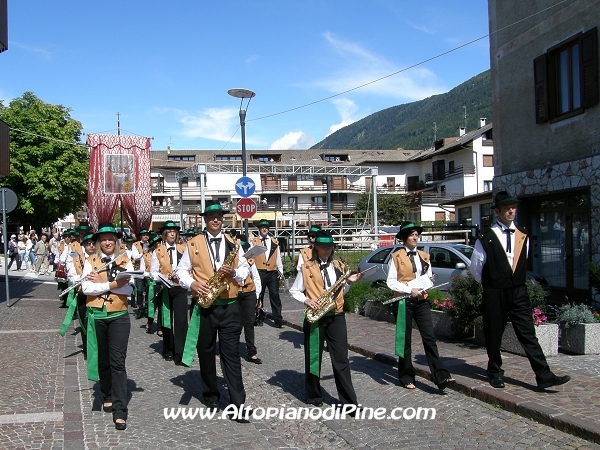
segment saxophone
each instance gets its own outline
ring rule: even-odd
[[[347,278],[351,276],[351,271],[347,270],[343,275],[339,277],[333,285],[322,293],[316,301],[318,305],[317,308],[313,309],[307,306],[305,309],[305,315],[307,320],[312,323],[316,322],[324,316],[328,312],[336,307],[335,295],[345,282]]]
[[[219,270],[205,283],[209,286],[209,292],[204,295],[199,297],[197,301],[202,308],[209,308],[222,292],[229,288],[229,285],[225,278],[225,274]],[[231,251],[223,262],[223,265],[231,265],[238,253],[240,245],[238,240],[236,243],[236,247]]]

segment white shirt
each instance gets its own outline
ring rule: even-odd
[[[388,275],[386,282],[387,286],[393,291],[405,294],[411,294],[412,290],[406,283],[399,282],[396,264],[392,256],[390,255]],[[419,277],[422,272],[422,266],[420,257],[416,247],[412,250],[405,247],[396,251],[413,251],[417,252],[414,256],[414,259],[417,270],[415,274],[415,278]],[[432,277],[432,271],[430,263],[427,273],[428,277]]]
[[[151,265],[149,269],[149,273],[151,278],[155,281],[159,281],[158,275],[160,272],[160,263],[157,256],[153,250],[152,254]],[[172,251],[173,262],[172,267],[173,270],[176,270],[178,263],[178,259],[177,246],[175,242],[172,246],[165,242],[164,245],[168,253],[169,253],[168,248],[174,247],[175,250]]]
[[[289,291],[293,298],[303,303],[309,298],[305,294],[305,287],[304,283],[302,269],[297,274],[296,278],[292,286]],[[331,261],[326,269],[327,274],[332,285],[336,282],[337,278],[333,261]],[[346,282],[344,286],[344,294],[349,290],[350,285]],[[327,284],[326,279],[322,271],[322,276],[325,283]],[[327,263],[321,260],[318,262],[322,265]],[[332,286],[327,285],[324,289],[327,289]]]
[[[84,281],[81,286],[82,291],[85,295],[96,296],[110,291],[115,294],[124,295],[130,295],[134,287],[132,285],[133,279],[130,279],[130,282],[119,288],[112,290],[110,288],[110,282],[99,283],[95,283],[88,280]],[[84,278],[93,271],[92,266],[88,260],[86,260],[81,277],[82,279]],[[133,271],[133,264],[129,261],[125,268],[128,271]],[[99,257],[103,258],[107,256],[103,252]],[[117,255],[111,255],[112,259]]]
[[[210,234],[206,234],[206,244],[209,245],[208,251],[215,273],[220,269],[226,256],[226,251],[225,238],[221,232],[214,237]],[[186,246],[183,255],[177,266],[176,271],[179,282],[179,286],[185,289],[190,289],[192,283],[195,281],[191,274],[192,268],[187,245]],[[249,276],[250,272],[249,264],[243,255],[243,251],[240,245],[238,252],[238,267],[235,269],[233,278],[240,284]],[[215,253],[214,244],[210,243],[211,238],[221,238],[219,249],[219,261],[215,261],[216,251]],[[200,240],[201,245],[203,245],[202,240]]]
[[[265,240],[262,242],[263,236],[259,234],[258,238],[261,239],[261,245],[263,245],[268,249],[265,253],[265,257],[268,261],[269,256],[271,253],[272,243],[273,243],[270,235],[265,236]],[[278,272],[283,273],[283,264],[281,258],[281,253],[279,247],[276,252],[276,267]]]

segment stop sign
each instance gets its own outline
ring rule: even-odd
[[[236,207],[236,211],[239,216],[243,219],[249,219],[256,213],[257,207],[256,203],[252,199],[248,198],[243,198],[238,201]]]

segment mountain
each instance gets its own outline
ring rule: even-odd
[[[423,100],[388,108],[370,115],[333,133],[314,146],[313,149],[395,149],[400,148],[418,150],[432,147],[434,140],[434,121],[437,126],[437,139],[459,135],[458,128],[465,125],[464,106],[466,106],[467,118],[467,132],[479,128],[479,118],[486,118],[489,124],[492,120],[492,108],[490,74],[488,70],[468,80],[446,93],[432,96]]]

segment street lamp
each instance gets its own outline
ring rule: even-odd
[[[242,151],[242,169],[244,178],[247,174],[246,148],[245,139],[245,122],[246,112],[248,108],[251,98],[255,97],[256,94],[252,91],[247,89],[239,88],[235,88],[228,90],[228,94],[234,97],[241,99],[240,104],[240,108],[239,112],[241,133]],[[244,225],[245,235],[248,236],[248,219],[244,219]],[[245,109],[242,108],[243,104],[243,100],[247,97],[248,101]]]

